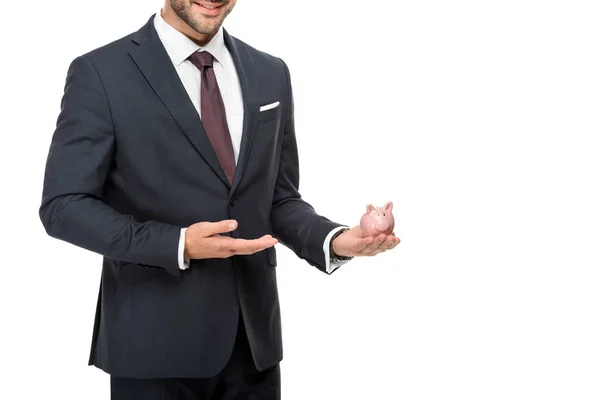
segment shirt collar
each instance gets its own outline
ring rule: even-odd
[[[223,63],[224,58],[224,54],[227,50],[224,42],[223,27],[220,27],[218,31],[212,39],[204,46],[200,46],[166,22],[161,15],[161,11],[155,15],[154,22],[156,30],[166,50],[174,65],[178,66],[182,63],[192,54],[197,51],[207,51],[211,53],[217,62]]]

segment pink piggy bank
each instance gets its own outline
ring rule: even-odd
[[[380,234],[390,235],[393,233],[395,221],[392,212],[393,204],[391,201],[386,203],[383,208],[376,208],[370,204],[367,207],[367,212],[362,217],[360,221],[360,225],[364,235],[367,236],[376,236]]]

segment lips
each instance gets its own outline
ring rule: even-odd
[[[202,12],[206,15],[217,15],[220,13],[220,9],[223,5],[223,3],[203,2],[195,2],[194,4],[198,6]]]

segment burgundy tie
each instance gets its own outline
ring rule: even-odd
[[[225,109],[213,68],[213,63],[214,57],[209,53],[205,51],[201,52],[195,52],[188,58],[201,72],[201,119],[213,148],[226,175],[230,183],[232,183],[235,170],[235,161],[231,137],[227,122]]]

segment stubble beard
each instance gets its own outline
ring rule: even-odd
[[[176,15],[196,32],[203,35],[214,35],[220,28],[224,20],[229,14],[231,11],[231,6],[229,0],[221,7],[225,8],[223,15],[215,18],[208,18],[194,15],[192,8],[192,4],[187,0],[170,0],[171,6]]]

